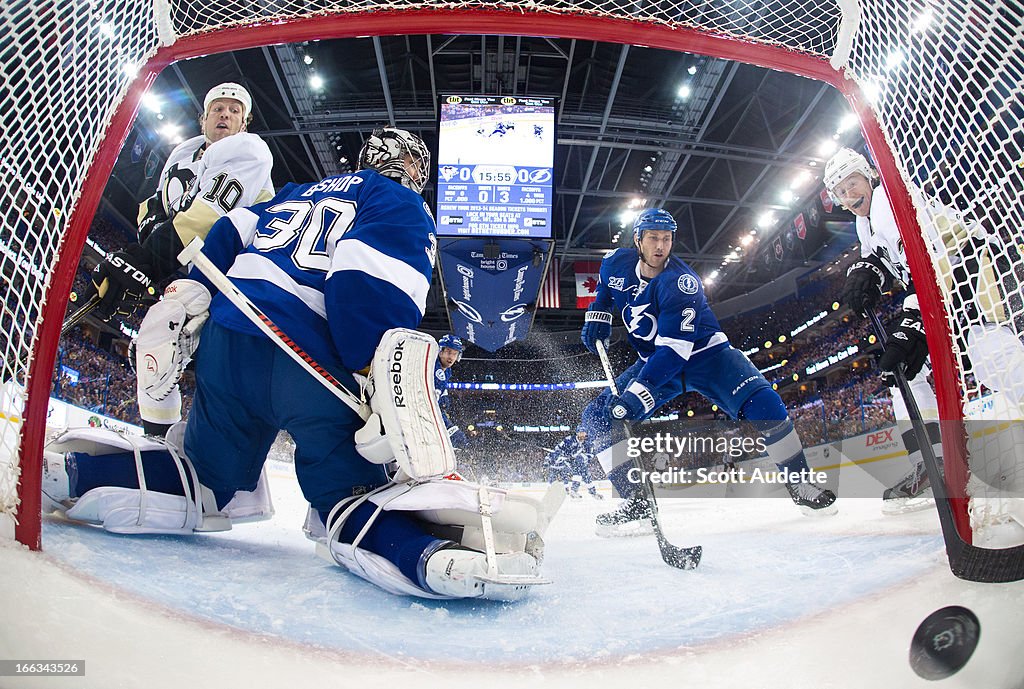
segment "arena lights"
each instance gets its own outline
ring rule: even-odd
[[[156,113],[160,113],[162,108],[162,104],[160,99],[155,93],[147,92],[142,97],[141,102],[143,106],[150,111]]]
[[[303,62],[307,65],[311,65],[313,62],[313,58],[311,55],[307,54],[303,56]]]
[[[313,90],[319,91],[323,89],[324,85],[324,81],[322,77],[318,74],[314,74],[309,77],[309,85]]]
[[[839,309],[841,307],[840,306],[839,302],[833,302],[832,305],[832,310],[835,311]]]
[[[687,73],[692,76],[696,74],[697,70],[697,66],[695,65],[690,65],[687,70]]]
[[[859,121],[858,117],[852,113],[846,113],[841,119],[838,126],[837,131],[841,133],[846,131],[858,125]]]
[[[684,85],[680,86],[677,92],[677,97],[681,100],[685,100],[689,98],[692,94],[692,90],[691,86],[687,84],[682,84]]]
[[[932,9],[928,8],[914,20],[911,26],[912,31],[916,33],[923,33],[927,31],[931,24],[934,17]]]
[[[823,156],[831,156],[839,147],[839,146],[836,140],[831,138],[822,141],[819,145],[818,152]]]
[[[624,228],[632,224],[639,213],[639,211],[631,208],[620,211],[619,220],[620,226]]]
[[[775,218],[773,214],[769,212],[761,215],[757,220],[757,224],[759,228],[765,229],[771,227],[775,222]]]

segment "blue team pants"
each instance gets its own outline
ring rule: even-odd
[[[744,405],[758,390],[771,387],[767,380],[742,352],[728,345],[700,355],[684,367],[682,374],[651,390],[656,405],[641,420],[648,418],[656,413],[658,409],[685,391],[696,391],[717,405],[732,419],[738,418]],[[607,388],[584,409],[579,429],[587,432],[589,437],[593,439],[595,453],[599,452],[613,444],[611,423],[606,410],[611,398],[611,391]],[[616,378],[616,388],[621,392],[638,377],[645,362],[639,359]]]
[[[369,462],[356,453],[352,434],[363,424],[357,414],[333,395],[267,337],[237,333],[211,320],[205,324],[196,358],[197,387],[185,434],[185,451],[193,463],[201,483],[220,495],[254,489],[270,448],[280,429],[287,430],[295,442],[295,471],[304,496],[318,511],[329,511],[343,498],[386,483],[384,468]],[[351,390],[359,390],[351,376],[342,370],[331,373]]]

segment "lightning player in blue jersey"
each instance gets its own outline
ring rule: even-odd
[[[579,430],[573,435],[567,436],[549,453],[545,460],[545,466],[548,471],[548,482],[552,483],[557,480],[561,480],[568,494],[574,499],[581,499],[579,489],[582,482],[586,484],[590,495],[596,499],[604,499],[602,495],[598,493],[590,474],[589,465],[594,456],[593,445],[585,431]]]
[[[463,447],[468,440],[464,432],[450,420],[451,406],[451,400],[448,389],[452,374],[452,368],[459,360],[464,350],[464,346],[460,338],[452,334],[447,334],[438,341],[439,351],[434,370],[435,379],[434,383],[438,401],[444,424],[447,429],[454,447]]]
[[[426,465],[451,453],[430,384],[429,360],[437,343],[414,330],[422,318],[436,254],[435,222],[420,194],[429,176],[429,151],[419,138],[401,129],[375,129],[359,153],[359,171],[304,185],[288,185],[269,202],[231,211],[210,229],[203,253],[286,334],[350,391],[367,387],[373,413],[367,423],[299,366],[194,269],[188,279],[173,283],[142,325],[154,337],[140,343],[140,359],[153,364],[148,376],[157,383],[163,370],[179,371],[194,340],[179,337],[193,322],[205,320],[196,356],[197,391],[181,445],[127,445],[154,450],[141,458],[134,452],[73,452],[47,455],[45,496],[71,518],[97,523],[114,532],[184,533],[230,527],[237,501],[257,492],[262,467],[278,431],[287,430],[295,442],[294,464],[300,488],[311,507],[306,532],[323,545],[333,560],[390,592],[429,597],[520,597],[528,587],[494,583],[495,573],[529,578],[537,572],[537,560],[522,548],[489,555],[438,536],[414,515],[427,506],[407,504],[417,484],[390,483],[383,464],[393,457],[414,477],[417,457]],[[442,481],[448,507],[455,506],[456,481]],[[408,506],[387,508],[389,503],[401,495]],[[395,454],[380,455],[382,437]],[[417,335],[431,344],[417,349]],[[361,377],[372,364],[372,377]]]
[[[613,313],[619,314],[627,329],[629,341],[638,354],[638,360],[616,379],[619,397],[607,390],[585,408],[580,428],[589,432],[598,448],[609,446],[613,419],[636,423],[650,417],[657,409],[685,391],[697,391],[715,403],[732,418],[750,420],[764,437],[769,457],[795,479],[786,483],[793,501],[807,513],[835,513],[835,495],[807,481],[809,470],[799,439],[782,400],[744,354],[730,346],[706,300],[701,280],[685,262],[671,255],[677,225],[671,214],[662,209],[649,209],[640,213],[633,226],[634,247],[618,249],[602,262],[596,299],[586,314],[581,339],[587,348],[596,353],[596,341],[610,338]],[[617,511],[597,517],[598,533],[606,535],[649,529],[649,507],[640,490],[625,478],[631,463],[625,463],[610,472],[609,479],[626,500]]]

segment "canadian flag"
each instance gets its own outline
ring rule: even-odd
[[[600,262],[595,261],[593,262],[575,262],[574,266],[576,289],[576,308],[581,309],[585,309],[596,300],[596,292],[599,281]]]

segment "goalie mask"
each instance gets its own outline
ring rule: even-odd
[[[364,143],[359,155],[359,169],[372,169],[389,178],[418,193],[422,193],[429,177],[430,153],[422,139],[404,130],[391,127],[384,127],[373,131]]]

